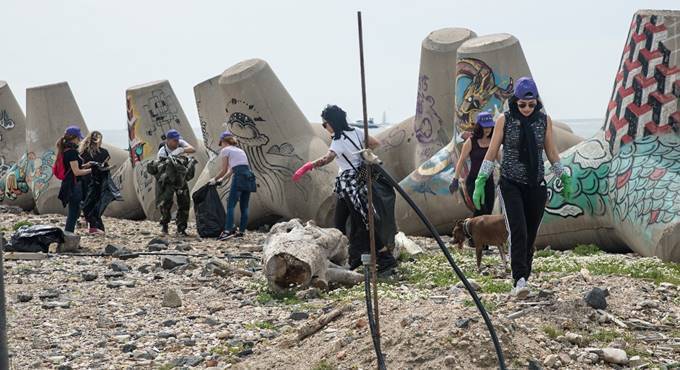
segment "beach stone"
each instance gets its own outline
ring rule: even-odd
[[[593,308],[598,309],[606,309],[607,305],[606,298],[608,295],[608,291],[596,287],[589,291],[586,295],[584,299],[587,304]]]
[[[605,362],[620,365],[624,365],[628,364],[629,360],[627,354],[624,350],[615,348],[604,348],[602,351],[602,357]]]
[[[163,244],[151,244],[147,246],[147,250],[150,252],[159,252],[168,249],[167,245]]]
[[[173,365],[177,367],[186,366],[192,367],[195,366],[199,365],[200,363],[204,361],[204,358],[199,356],[181,356],[172,362]]]
[[[187,257],[183,256],[166,256],[162,258],[161,265],[163,269],[169,270],[179,266],[185,265],[189,263],[189,261]]]
[[[555,354],[551,354],[546,357],[543,362],[546,367],[551,368],[552,368],[556,366],[558,361],[559,361],[559,357],[556,355]]]
[[[30,301],[33,299],[33,295],[29,294],[21,293],[17,295],[17,298],[18,302],[25,303]]]
[[[467,279],[470,284],[474,290],[475,291],[480,291],[481,287],[474,279]],[[465,284],[464,286],[463,282],[458,282],[456,285],[457,288],[461,289],[465,289]]]
[[[166,247],[170,244],[169,243],[167,240],[160,238],[152,238],[147,244],[147,246],[154,245],[165,245]]]
[[[127,253],[128,251],[125,247],[111,244],[108,244],[104,249],[104,254],[109,255],[118,255]]]
[[[126,272],[130,271],[130,268],[124,263],[116,261],[115,261],[110,264],[111,271],[112,270],[118,272]]]
[[[128,353],[133,352],[137,348],[135,344],[133,343],[128,343],[124,345],[123,344],[122,351],[124,353]]]
[[[163,298],[162,305],[163,307],[176,308],[181,307],[182,305],[182,301],[179,295],[176,291],[172,289],[168,289],[165,293]]]
[[[60,293],[56,290],[52,289],[49,289],[43,292],[44,293],[39,294],[39,298],[42,300],[55,299],[59,297]]]
[[[163,322],[162,321],[162,326],[166,327],[170,327],[176,325],[177,322],[178,321],[170,319],[172,320],[167,320]]]
[[[104,278],[107,280],[114,279],[122,278],[124,275],[124,273],[119,271],[111,271],[113,272],[108,272],[104,274]]]
[[[89,272],[83,272],[81,276],[83,280],[84,281],[88,282],[89,281],[93,281],[97,279],[98,275],[97,273]]]
[[[444,360],[444,364],[448,367],[452,367],[455,366],[456,362],[456,358],[452,356],[446,356]]]
[[[70,302],[66,301],[49,301],[42,304],[42,308],[45,309],[63,308],[66,309],[70,307]]]
[[[309,316],[310,315],[304,312],[293,312],[289,317],[291,320],[298,321],[307,319]]]
[[[542,366],[541,366],[540,362],[534,359],[530,359],[528,362],[528,370],[543,370]]]
[[[567,332],[565,335],[565,339],[570,343],[576,345],[581,345],[583,342],[583,336],[580,335],[572,332]]]

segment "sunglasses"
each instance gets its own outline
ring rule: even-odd
[[[527,108],[527,107],[531,109],[535,108],[537,104],[532,102],[533,103],[527,103],[521,102],[523,103],[518,103],[518,107],[522,109]]]

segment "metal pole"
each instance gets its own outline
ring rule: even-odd
[[[367,179],[368,213],[369,239],[371,259],[371,277],[373,288],[374,304],[373,304],[377,335],[380,337],[377,278],[376,263],[377,260],[375,243],[374,220],[373,195],[372,190],[372,167],[370,164],[367,168]],[[365,143],[364,147],[368,148],[369,141],[366,90],[363,45],[362,18],[360,10],[357,12],[360,60],[362,98],[364,127]]]
[[[9,363],[7,337],[6,312],[4,282],[4,250],[5,246],[4,233],[0,233],[0,309],[0,369],[9,369]]]

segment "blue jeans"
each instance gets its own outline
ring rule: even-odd
[[[82,185],[79,181],[73,186],[70,197],[68,201],[68,210],[66,222],[65,227],[65,231],[72,232],[73,234],[77,222],[81,212],[81,203],[83,195],[82,189]]]
[[[248,222],[250,192],[237,190],[240,185],[238,182],[243,177],[237,175],[250,171],[249,167],[245,165],[233,167],[233,178],[227,202],[227,213],[224,231],[229,232],[234,230],[234,210],[237,203],[239,203],[240,209],[240,220],[239,231],[245,232]]]

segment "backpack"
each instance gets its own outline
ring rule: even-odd
[[[63,153],[58,153],[52,168],[52,172],[54,176],[58,179],[62,181],[65,179],[67,174],[70,169],[66,169],[63,159]]]

